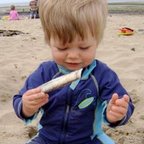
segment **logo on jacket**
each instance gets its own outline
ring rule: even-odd
[[[94,101],[94,97],[90,97],[85,99],[78,105],[79,109],[82,109],[87,107]]]
[[[78,97],[78,105],[77,105],[79,109],[82,109],[88,107],[91,103],[92,105],[93,100],[94,102],[94,97],[92,95],[92,91],[89,89],[85,89],[81,91]]]

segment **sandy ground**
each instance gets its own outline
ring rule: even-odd
[[[44,41],[43,34],[41,26],[39,19],[33,20],[24,19],[26,20],[12,21],[6,21],[0,20],[0,29],[7,30],[19,30],[25,33],[25,34],[18,35],[10,37],[0,37],[0,144],[24,144],[28,140],[32,132],[32,128],[36,126],[37,121],[31,125],[27,126],[19,119],[15,115],[12,106],[12,98],[22,86],[26,78],[41,62],[46,60],[51,59],[51,55],[50,50]],[[113,129],[105,127],[106,132],[115,139],[118,144],[144,144],[144,95],[143,97],[144,91],[144,15],[109,15],[108,20],[107,27],[105,33],[104,39],[100,45],[97,51],[97,58],[105,62],[106,63],[117,72],[123,85],[126,87],[132,98],[134,102],[135,106],[135,111],[132,117],[127,125],[123,126]],[[134,35],[130,36],[118,36],[118,29],[126,26],[134,29],[135,31]]]

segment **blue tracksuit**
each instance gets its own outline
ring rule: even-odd
[[[40,109],[43,114],[40,123],[41,128],[39,131],[39,137],[43,139],[45,144],[100,144],[100,141],[98,139],[100,133],[101,136],[101,126],[97,126],[98,122],[103,120],[112,127],[125,124],[133,113],[134,107],[131,100],[130,100],[127,114],[125,118],[119,122],[115,124],[108,123],[108,122],[105,116],[105,109],[108,101],[110,100],[113,93],[117,93],[121,96],[127,93],[121,84],[115,72],[114,72],[106,65],[98,60],[94,60],[92,64],[85,68],[83,70],[82,78],[63,87],[48,93],[49,95],[49,102]],[[27,90],[38,87],[42,84],[47,82],[54,78],[58,77],[69,72],[60,66],[59,66],[53,61],[49,61],[41,64],[38,69],[31,74],[27,79],[24,86],[17,95],[15,95],[13,99],[13,103],[14,109],[18,117],[22,119],[27,122],[33,119],[37,114],[29,118],[24,117],[21,110],[22,106],[22,96]],[[103,105],[102,109],[98,113],[97,110]],[[100,103],[97,102],[100,101]]]

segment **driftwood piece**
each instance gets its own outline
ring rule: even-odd
[[[10,36],[17,35],[24,34],[26,33],[16,30],[1,30],[0,28],[0,36]]]
[[[47,82],[47,83],[44,84],[40,86],[43,92],[49,92],[56,89],[61,87],[71,82],[81,78],[82,69],[75,71],[65,75],[59,77]]]

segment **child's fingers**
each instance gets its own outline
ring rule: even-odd
[[[32,89],[31,89],[26,92],[25,95],[29,96],[30,95],[35,94],[41,92],[41,91],[40,87]]]
[[[118,94],[116,93],[115,92],[112,96],[111,100],[109,102],[107,109],[107,111],[110,111],[112,107],[115,103],[118,98]]]
[[[48,94],[46,94],[42,92],[39,93],[34,95],[32,95],[29,99],[36,101],[40,100],[44,98],[48,97]]]
[[[41,91],[41,89],[39,87],[34,89],[29,90],[24,94],[24,98],[30,101],[37,101],[46,97],[48,97],[48,94],[45,93]]]
[[[111,100],[110,101],[111,104],[115,104],[115,103],[118,98],[118,94],[116,93],[115,92],[112,96]]]
[[[125,94],[123,97],[126,102],[128,103],[130,100],[129,96]]]
[[[121,119],[125,114],[125,113],[119,110],[117,111],[112,110],[110,111],[109,112],[110,115],[116,117],[114,118]]]
[[[49,96],[44,96],[46,97],[42,97],[38,99],[34,99],[31,103],[32,105],[39,106],[37,105],[41,106],[41,104],[46,103],[47,103],[49,98],[47,97]]]
[[[116,101],[116,105],[119,106],[126,108],[127,108],[128,104],[130,99],[128,95],[124,95],[124,96]]]
[[[41,93],[37,93],[39,94],[32,95],[29,99],[33,101],[37,101],[44,98],[45,96],[45,94]]]

